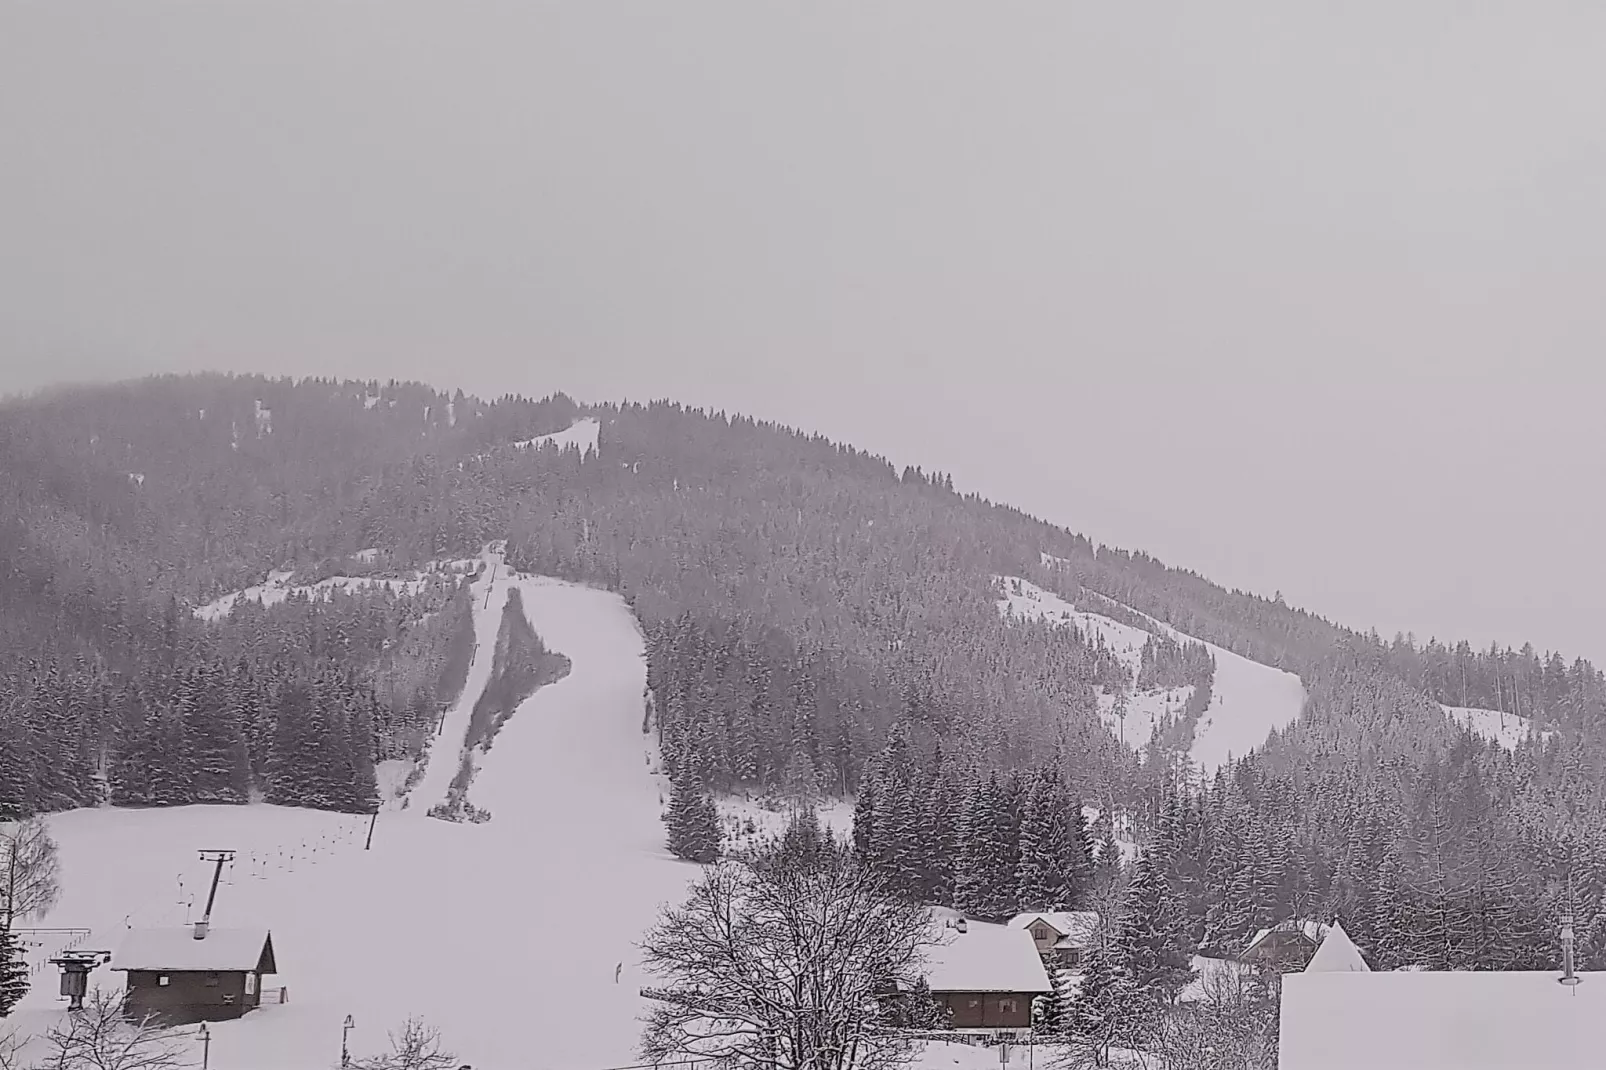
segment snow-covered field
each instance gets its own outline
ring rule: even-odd
[[[1211,706],[1197,727],[1190,757],[1206,775],[1225,763],[1229,756],[1241,755],[1264,742],[1270,731],[1296,721],[1306,694],[1298,676],[1250,660],[1207,642],[1216,664]],[[999,600],[999,611],[1007,617],[1076,625],[1084,633],[1099,637],[1135,674],[1149,632],[1076,607],[1055,594],[1018,577],[998,577],[1005,596]],[[1125,740],[1136,748],[1148,742],[1154,721],[1172,705],[1185,702],[1192,688],[1129,696]],[[1159,621],[1148,618],[1156,632],[1182,642],[1199,641]],[[1113,727],[1114,696],[1101,696],[1100,711]]]
[[[1480,737],[1497,742],[1504,748],[1513,749],[1532,733],[1532,725],[1529,720],[1512,713],[1495,710],[1443,705],[1443,709],[1451,720],[1467,728]]]
[[[466,1063],[482,1068],[591,1068],[633,1064],[643,1002],[635,945],[663,902],[679,899],[696,869],[674,860],[665,851],[651,752],[641,731],[644,681],[643,642],[635,619],[615,594],[541,578],[517,577],[527,614],[547,645],[572,659],[570,675],[532,695],[505,727],[482,765],[469,797],[495,815],[488,824],[455,824],[427,818],[425,797],[446,787],[432,768],[407,810],[380,814],[371,851],[361,850],[366,818],[266,806],[77,811],[51,819],[63,853],[65,895],[45,925],[93,927],[82,947],[114,950],[127,925],[180,924],[204,902],[206,867],[197,860],[198,848],[233,848],[240,853],[213,913],[216,927],[263,923],[271,928],[281,974],[265,987],[289,986],[290,1000],[212,1029],[211,1065],[232,1070],[277,1070],[334,1065],[346,1014],[355,1017],[352,1048],[359,1055],[382,1049],[385,1031],[413,1012],[428,1016]],[[37,1033],[63,1013],[48,970],[9,1024]],[[494,593],[483,611],[481,654],[488,662],[505,594]],[[95,982],[120,990],[122,978],[101,968]],[[477,656],[471,678],[485,681]]]

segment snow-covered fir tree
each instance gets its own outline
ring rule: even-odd
[[[30,988],[29,969],[17,936],[10,928],[0,924],[0,1017],[7,1016]]]
[[[721,840],[717,808],[713,798],[688,772],[675,780],[668,811],[665,817],[668,849],[677,857],[702,864],[711,864],[719,859]]]

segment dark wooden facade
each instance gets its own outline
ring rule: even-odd
[[[271,935],[264,933],[214,932],[205,938],[213,946],[207,947],[181,932],[157,931],[135,934],[136,944],[121,967],[115,957],[112,968],[127,974],[126,1007],[131,1016],[153,1015],[165,1023],[178,1025],[204,1021],[224,1021],[239,1017],[261,1005],[264,978],[278,972]]]
[[[1036,993],[966,992],[934,992],[933,994],[947,1009],[949,1016],[948,1027],[954,1029],[1026,1029],[1032,1026],[1032,1003]]]
[[[254,971],[175,971],[163,972],[130,970],[127,975],[127,1005],[130,1011],[139,1014],[154,1014],[168,1020],[217,1021],[238,1017],[259,1005],[263,975]]]

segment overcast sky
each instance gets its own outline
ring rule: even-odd
[[[1088,533],[1365,627],[1538,645],[1606,661],[1606,463],[1606,5],[1589,2],[1289,4],[941,3],[273,2],[9,0],[0,7],[0,392],[77,379],[208,368],[302,375],[415,378],[481,393],[567,391],[582,399],[670,397],[818,429]]]

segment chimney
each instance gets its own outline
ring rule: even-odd
[[[1574,918],[1570,913],[1562,917],[1561,939],[1563,954],[1563,976],[1558,979],[1559,983],[1569,987],[1578,985],[1583,980],[1575,974],[1575,947]]]
[[[193,938],[197,940],[204,940],[208,934],[209,923],[206,919],[195,921],[194,925]]]

